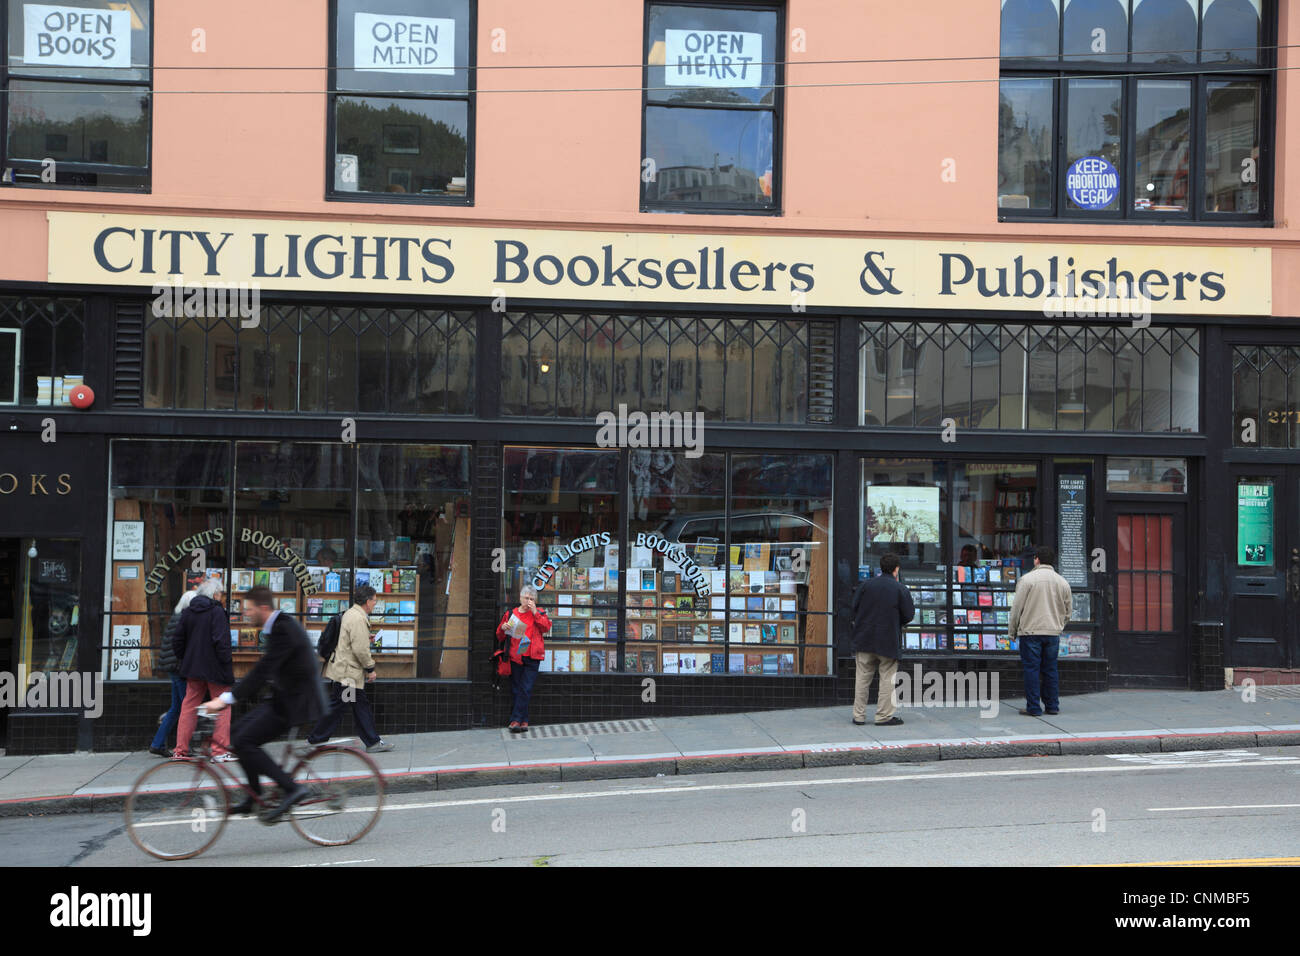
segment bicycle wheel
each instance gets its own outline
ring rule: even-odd
[[[382,808],[384,793],[383,778],[375,764],[361,752],[347,747],[317,747],[306,758],[296,774],[296,781],[309,787],[313,792],[290,812],[291,823],[301,836],[318,845],[339,846],[353,843],[365,836],[377,822]]]
[[[194,857],[209,848],[218,838],[226,825],[229,802],[221,777],[205,763],[188,760],[173,760],[155,766],[138,778],[126,802],[124,812],[127,832],[134,843],[145,852],[159,859],[178,860]]]

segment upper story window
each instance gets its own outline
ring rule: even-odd
[[[0,131],[3,172],[0,179],[6,185],[77,187],[147,191],[150,184],[151,130],[151,0],[61,0],[55,4],[12,1],[0,26],[6,55],[0,65],[0,97],[5,121]]]
[[[668,4],[650,2],[647,11],[641,203],[642,211],[736,212],[779,213],[779,147],[784,75],[782,65],[783,10],[778,4]]]
[[[474,59],[474,6],[471,0],[333,0],[328,147],[328,198],[415,202],[468,205],[473,199]]]
[[[1070,219],[1178,222],[1260,221],[1269,218],[1273,48],[1276,14],[1271,0],[1002,0],[997,203],[1000,217],[1054,217]]]
[[[68,298],[30,298],[15,296],[0,296],[0,405],[70,405],[70,392],[83,382],[85,325],[84,300]]]

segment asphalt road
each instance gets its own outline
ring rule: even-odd
[[[602,782],[493,787],[390,796],[382,821],[361,843],[332,850],[309,845],[286,824],[270,828],[252,820],[234,819],[214,848],[196,860],[165,864],[143,855],[124,834],[120,816],[108,814],[0,819],[0,865],[165,867],[198,866],[545,865],[1052,865],[1220,860],[1300,861],[1300,755],[1294,747],[1194,753],[995,759],[684,776]]]

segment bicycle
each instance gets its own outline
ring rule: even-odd
[[[382,810],[385,788],[380,770],[366,754],[349,747],[325,744],[295,747],[295,733],[291,730],[280,765],[287,768],[291,757],[298,757],[290,772],[295,782],[307,785],[311,793],[274,822],[267,819],[282,798],[274,785],[257,795],[212,756],[211,745],[216,716],[200,712],[192,757],[175,758],[149,769],[137,779],[123,809],[127,832],[138,848],[160,860],[181,860],[196,857],[217,842],[229,819],[231,786],[252,798],[257,817],[266,825],[287,819],[302,838],[321,846],[344,846],[360,840],[374,827]]]

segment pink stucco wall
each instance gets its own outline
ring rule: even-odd
[[[997,143],[998,3],[994,0],[789,0],[786,26],[803,31],[807,52],[789,53],[784,139],[784,215],[778,217],[642,214],[638,210],[643,3],[639,0],[480,0],[478,7],[478,76],[475,207],[415,207],[324,200],[328,20],[325,0],[168,0],[156,3],[153,192],[149,195],[0,189],[0,279],[44,282],[46,271],[44,209],[55,208],[125,212],[431,221],[685,232],[723,231],[837,235],[873,233],[930,238],[1085,240],[1112,243],[1272,246],[1274,315],[1300,316],[1300,253],[1292,217],[1300,224],[1300,171],[1286,162],[1292,128],[1300,131],[1300,97],[1289,96],[1300,37],[1300,19],[1282,3],[1279,45],[1275,228],[997,223],[994,202]],[[973,58],[946,62],[828,64],[809,61],[918,57]],[[601,69],[498,69],[542,64],[609,65]],[[191,51],[193,29],[206,30],[206,53]],[[613,92],[514,92],[574,88],[619,88]],[[505,29],[505,52],[492,52],[495,28]],[[955,162],[956,182],[940,179],[946,160]]]

